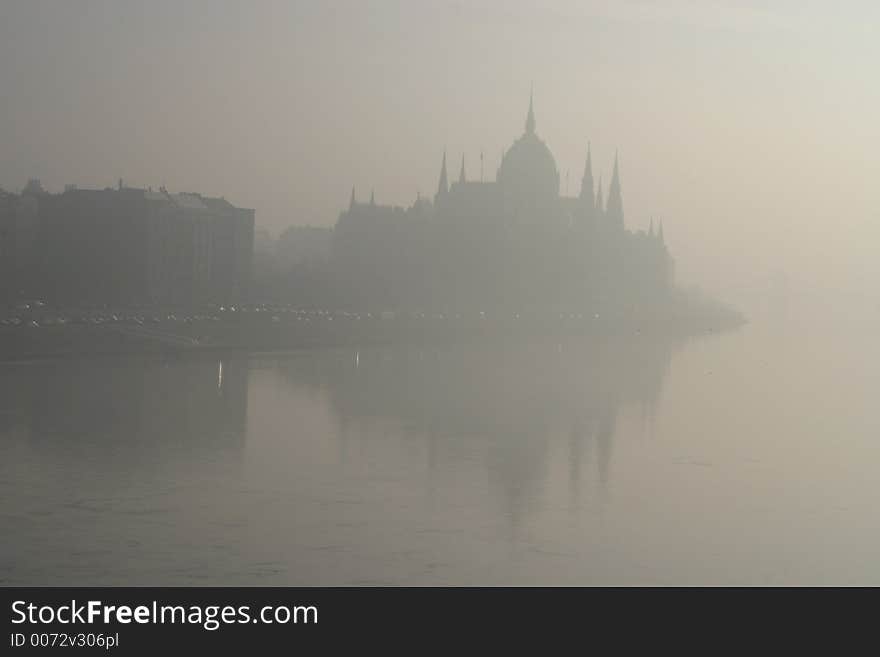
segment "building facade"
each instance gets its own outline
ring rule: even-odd
[[[6,195],[0,202],[0,225],[2,265],[15,282],[5,290],[6,297],[39,298],[57,305],[166,306],[190,306],[208,303],[228,304],[240,303],[247,298],[252,263],[254,210],[237,208],[224,200],[191,193],[170,193],[163,188],[157,191],[124,187],[121,182],[116,189],[82,190],[70,186],[61,194],[47,194],[37,185],[28,185],[21,195]]]

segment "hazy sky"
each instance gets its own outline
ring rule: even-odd
[[[830,293],[877,309],[880,300],[880,73],[880,5],[873,0],[829,2],[696,0],[609,2],[519,0],[323,2],[72,0],[0,0],[0,185],[15,190],[36,176],[53,192],[67,183],[104,188],[123,176],[127,184],[222,195],[239,205],[257,208],[257,223],[277,235],[287,224],[333,224],[355,184],[362,199],[375,187],[377,201],[408,205],[418,193],[434,194],[442,150],[447,147],[455,176],[463,152],[470,176],[479,177],[479,153],[485,152],[485,178],[493,179],[501,153],[522,131],[530,85],[534,84],[537,130],[557,157],[563,188],[578,193],[588,139],[593,143],[594,173],[608,180],[615,149],[619,149],[627,225],[646,228],[650,217],[661,218],[683,282],[698,283],[732,300],[759,307],[787,278],[793,295],[826,299]]]

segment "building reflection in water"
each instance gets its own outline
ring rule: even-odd
[[[607,491],[612,475],[613,442],[621,409],[634,409],[647,430],[676,344],[669,341],[640,338],[573,339],[561,343],[515,341],[484,344],[397,348],[364,348],[307,354],[299,358],[280,360],[275,365],[292,385],[325,393],[338,423],[339,459],[364,459],[392,448],[403,434],[407,443],[421,442],[426,459],[425,488],[430,498],[438,479],[478,461],[485,469],[489,487],[513,531],[549,482],[548,458],[557,441],[567,449],[569,496],[576,507],[586,478],[594,477],[600,491]]]
[[[613,493],[615,447],[621,471],[628,463],[620,446],[650,422],[675,345],[632,336],[628,338],[314,350],[283,356],[159,359],[104,359],[8,364],[0,370],[0,508],[10,540],[0,543],[0,584],[93,583],[111,584],[352,583],[429,580],[442,569],[459,582],[512,551],[502,567],[515,569],[521,554],[533,549],[587,550],[584,533]]]
[[[60,447],[59,441],[91,450],[106,448],[106,457],[111,458],[121,441],[132,447],[148,452],[159,451],[170,444],[187,444],[196,458],[201,450],[229,447],[241,448],[245,433],[247,402],[247,358],[210,358],[166,359],[114,358],[73,361],[51,361],[6,365],[0,375],[0,396],[3,405],[0,430],[22,429],[32,450],[46,450],[48,456]]]

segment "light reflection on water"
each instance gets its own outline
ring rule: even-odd
[[[808,340],[750,329],[680,344],[646,338],[326,350],[274,356],[155,360],[129,359],[9,364],[0,369],[0,508],[4,539],[0,548],[0,584],[471,584],[878,583],[873,557],[880,542],[875,510],[878,424],[871,397],[880,369],[850,344],[831,359]]]

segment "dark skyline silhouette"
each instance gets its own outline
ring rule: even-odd
[[[662,219],[656,231],[650,218],[647,230],[632,230],[625,217],[620,162],[616,153],[605,201],[601,179],[594,190],[591,144],[587,144],[581,187],[576,195],[560,194],[560,175],[553,154],[539,135],[534,98],[531,94],[522,135],[504,152],[494,180],[487,180],[481,163],[480,180],[469,180],[463,156],[457,181],[449,182],[446,152],[442,154],[437,191],[432,200],[419,195],[410,207],[380,204],[372,191],[368,202],[360,202],[354,189],[333,230],[310,227],[291,228],[274,244],[255,231],[255,210],[237,208],[223,198],[129,187],[120,179],[116,188],[85,190],[72,187],[51,195],[34,179],[20,195],[0,195],[0,245],[5,273],[1,300],[29,309],[33,299],[48,300],[53,307],[187,309],[281,302],[301,307],[364,312],[514,313],[553,313],[632,324],[648,319],[692,331],[696,322],[739,322],[735,312],[681,294],[674,284],[674,262],[666,243]]]

